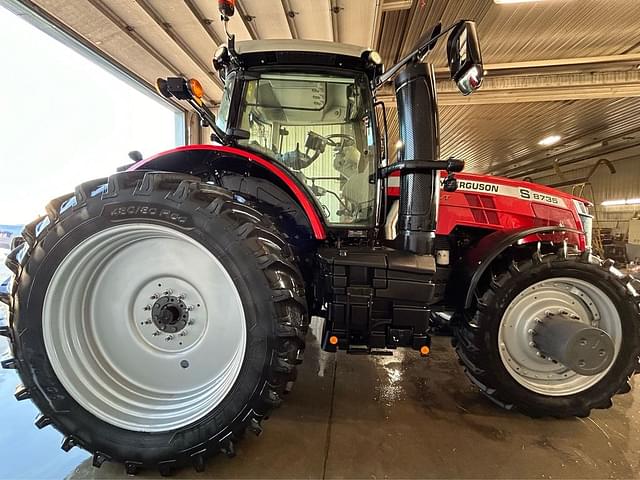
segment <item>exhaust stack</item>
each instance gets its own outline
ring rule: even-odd
[[[395,85],[399,122],[399,134],[401,142],[398,161],[409,165],[414,162],[439,160],[439,126],[435,87],[435,79],[432,65],[423,63],[411,63],[404,68],[395,79]],[[439,174],[437,170],[415,169],[400,170],[400,207],[398,221],[398,236],[396,240],[399,244],[399,248],[419,254],[433,254],[439,197]]]

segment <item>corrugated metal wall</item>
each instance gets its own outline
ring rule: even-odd
[[[616,170],[616,174],[611,174],[605,165],[600,166],[591,179],[593,190],[593,196],[586,187],[583,195],[596,205],[600,228],[613,228],[616,232],[627,233],[629,220],[636,212],[640,212],[640,205],[632,206],[602,206],[601,203],[606,200],[618,200],[632,198],[640,198],[640,157],[634,156],[612,162]],[[587,175],[591,167],[571,170],[562,175],[568,180],[577,179]],[[563,180],[557,174],[537,179],[537,183],[552,184]],[[572,193],[572,187],[565,187],[560,189]],[[577,188],[573,190],[578,195],[579,191]]]
[[[628,130],[640,116],[640,98],[624,98],[620,99],[599,99],[580,101],[541,102],[521,104],[441,106],[439,110],[441,133],[441,158],[452,156],[466,160],[466,171],[481,172],[500,170],[504,172],[506,167],[526,173],[525,166],[539,167],[545,165],[549,166],[553,158],[581,145],[598,139],[620,134]],[[391,151],[398,139],[398,124],[397,109],[387,105],[388,126]],[[535,136],[531,132],[544,132],[562,135],[564,141],[548,150],[537,145],[543,135]]]

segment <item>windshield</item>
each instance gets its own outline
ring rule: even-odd
[[[310,190],[328,222],[340,225],[368,225],[372,222],[374,201],[374,186],[368,179],[374,173],[375,141],[371,101],[366,78],[361,78],[304,74],[270,74],[261,75],[257,80],[247,81],[244,89],[239,128],[249,132],[249,138],[238,143],[282,163],[295,173]]]

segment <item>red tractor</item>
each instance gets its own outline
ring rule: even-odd
[[[214,64],[225,84],[217,117],[205,105],[198,81],[176,77],[157,81],[161,94],[189,102],[213,132],[214,145],[189,145],[139,161],[110,177],[86,182],[46,206],[46,214],[25,227],[6,263],[15,276],[0,297],[10,308],[9,324],[0,330],[10,341],[14,358],[3,360],[2,367],[17,369],[24,384],[15,392],[18,400],[31,399],[41,412],[36,427],[51,425],[64,434],[63,450],[78,446],[90,451],[97,468],[105,461],[123,462],[128,473],[151,467],[165,474],[188,462],[203,470],[207,457],[220,451],[233,457],[235,444],[247,430],[260,434],[262,421],[291,389],[303,355],[310,315],[323,316],[322,349],[384,355],[401,346],[427,355],[435,323],[449,317],[456,350],[469,378],[493,403],[534,416],[587,416],[593,408],[609,408],[613,395],[626,392],[640,354],[639,299],[632,279],[591,254],[588,202],[543,186],[500,178],[459,173],[465,164],[457,159],[440,160],[438,114],[432,65],[422,61],[440,38],[449,33],[447,48],[451,77],[464,95],[480,87],[484,71],[474,22],[461,21],[442,32],[439,26],[406,57],[385,73],[377,52],[346,45],[308,41],[230,41],[215,53]],[[393,80],[396,94],[401,138],[395,162],[387,158],[385,106],[375,101],[376,91]],[[222,0],[223,18],[233,14],[233,2]]]

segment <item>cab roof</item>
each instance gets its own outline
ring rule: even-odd
[[[281,52],[306,52],[320,54],[327,54],[338,55],[357,58],[362,58],[363,53],[368,52],[370,49],[364,47],[348,44],[324,41],[308,40],[274,39],[265,40],[238,41],[235,47],[238,54],[241,55],[258,53]]]

